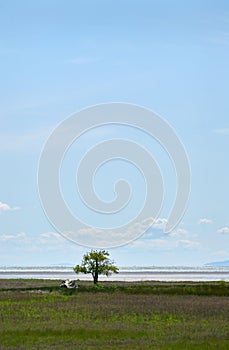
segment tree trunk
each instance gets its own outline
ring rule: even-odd
[[[94,284],[97,284],[98,282],[98,272],[95,272],[93,277],[94,279]]]
[[[95,266],[94,277],[93,275],[94,280],[94,284],[97,284],[98,282],[98,261],[96,258],[95,264],[96,262]]]

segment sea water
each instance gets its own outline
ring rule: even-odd
[[[113,274],[108,277],[104,276],[100,276],[100,281],[144,281],[148,280],[163,281],[218,281],[220,280],[229,281],[229,266],[219,266],[187,267],[183,266],[169,267],[158,267],[154,266],[144,267],[132,266],[134,267],[119,267],[119,274]],[[37,267],[31,266],[23,267],[17,266],[15,267],[0,267],[0,278],[22,278],[45,279],[70,279],[91,280],[91,275],[80,274],[76,275],[73,270],[73,267],[65,266],[49,266]]]

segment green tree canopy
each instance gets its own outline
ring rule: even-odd
[[[108,276],[112,274],[113,273],[118,273],[118,268],[115,266],[113,261],[109,259],[110,255],[108,251],[103,250],[97,251],[99,250],[91,250],[90,252],[86,253],[83,257],[81,264],[82,265],[76,265],[74,268],[74,272],[78,274],[78,273],[82,273],[87,274],[91,273],[93,277],[94,284],[97,284],[99,275],[104,275]]]

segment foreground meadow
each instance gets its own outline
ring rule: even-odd
[[[115,349],[189,349],[229,349],[229,311],[228,284],[223,282],[214,283],[159,283],[161,282],[103,284],[103,286],[94,287],[89,283],[82,283],[78,291],[61,290],[58,286],[58,281],[30,280],[0,280],[0,349]]]

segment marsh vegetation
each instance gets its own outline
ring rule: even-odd
[[[229,343],[229,328],[228,324],[229,314],[229,284],[225,282],[191,283],[150,282],[138,283],[106,283],[96,286],[89,282],[81,282],[79,290],[64,290],[59,287],[58,281],[44,280],[0,280],[0,349],[115,349],[228,349]]]

